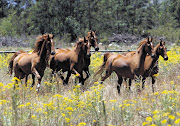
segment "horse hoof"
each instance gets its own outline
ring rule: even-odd
[[[63,84],[64,86],[69,85],[65,82],[63,82]]]
[[[80,83],[76,84],[79,86],[82,86],[82,84]]]

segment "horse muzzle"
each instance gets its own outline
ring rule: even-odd
[[[168,59],[168,57],[164,57],[164,60],[167,61]]]
[[[53,51],[52,50],[51,55],[55,55],[55,51]]]
[[[153,55],[152,53],[151,58],[155,58],[156,57],[154,53]]]
[[[91,53],[90,53],[86,55],[87,58],[91,57]]]
[[[95,48],[95,51],[98,51],[99,49],[99,47]]]

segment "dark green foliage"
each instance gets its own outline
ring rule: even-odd
[[[96,30],[99,34],[99,36],[105,35],[112,35],[112,33],[128,33],[142,35],[165,27],[167,28],[174,29],[174,31],[179,31],[180,23],[180,0],[163,0],[163,2],[156,0],[148,1],[150,0],[1,0],[0,5],[0,35],[8,35],[12,36],[25,34],[26,35],[37,34],[52,33],[60,37],[69,34],[71,38],[71,41],[75,40],[78,36],[84,36],[88,30]],[[156,31],[159,36],[165,35],[163,33]],[[180,38],[175,38],[173,39],[177,40]]]

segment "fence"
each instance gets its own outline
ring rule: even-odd
[[[110,52],[126,52],[137,51],[135,50],[100,50],[97,52],[103,52],[101,53]],[[0,53],[14,53],[18,51],[16,51],[0,51]],[[95,50],[91,50],[91,52],[95,52]],[[166,50],[169,51],[171,50]]]

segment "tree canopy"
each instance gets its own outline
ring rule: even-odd
[[[140,35],[149,33],[152,30],[168,27],[176,30],[180,28],[180,0],[164,0],[160,2],[159,0],[0,0],[0,35],[6,35],[10,36],[26,34],[25,35],[37,34],[50,33],[56,34],[62,36],[67,33],[70,34],[72,42],[77,36],[84,35],[89,30],[96,30],[101,35],[109,35],[113,33],[125,33],[136,34]]]

